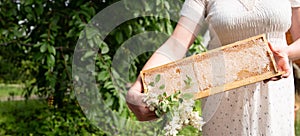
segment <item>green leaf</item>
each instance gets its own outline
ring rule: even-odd
[[[42,46],[40,48],[40,52],[43,53],[47,50],[47,44],[46,43],[42,43]]]
[[[98,35],[98,33],[97,29],[90,27],[86,27],[85,31],[86,29],[86,38],[89,40],[93,38],[97,33]]]
[[[149,85],[153,87],[154,87],[154,82],[150,82]]]
[[[151,11],[151,9],[148,3],[145,3],[144,8],[146,9],[143,9],[147,12]]]
[[[161,108],[164,113],[167,112],[168,105],[164,103]]]
[[[187,74],[186,77],[188,79],[184,80],[185,86],[185,88],[190,88],[192,85],[192,80]]]
[[[161,113],[162,114],[160,110],[155,110],[155,114],[159,117],[161,117]]]
[[[179,98],[179,103],[182,103],[183,101],[183,99],[181,98]]]
[[[99,81],[106,81],[109,77],[109,72],[107,71],[101,71],[98,75],[97,77]]]
[[[92,56],[96,54],[95,53],[94,51],[87,51],[82,58],[84,59]]]
[[[94,41],[92,40],[88,40],[87,42],[89,46],[93,48],[94,46]]]
[[[41,15],[43,13],[44,9],[42,5],[42,4],[39,3],[38,5],[37,3],[34,9],[38,15]]]
[[[181,93],[180,89],[178,92],[177,90],[174,94],[174,97],[177,98],[178,98],[178,97]]]
[[[100,46],[101,52],[101,54],[105,54],[109,52],[109,48],[107,44],[103,42],[102,42]]]
[[[40,38],[48,38],[48,34],[47,33],[43,33],[45,34],[40,35]]]
[[[165,87],[165,85],[162,85],[158,88],[161,90],[163,90]]]
[[[35,48],[41,46],[41,43],[37,43],[32,46],[35,47]]]
[[[123,42],[123,36],[121,32],[117,32],[116,35],[116,39],[119,45],[120,44]]]
[[[186,100],[191,99],[195,96],[191,93],[186,93],[182,95],[182,98]]]
[[[165,1],[164,4],[166,9],[169,10],[170,8],[169,2],[167,1]]]
[[[158,97],[158,100],[163,100],[165,98],[161,95],[158,95],[157,99]]]
[[[195,102],[194,111],[198,111],[198,113],[201,113],[201,106],[202,108],[201,104],[201,100],[195,100]]]
[[[115,88],[112,82],[110,80],[109,82],[105,82],[104,86],[103,87],[107,89],[114,89]]]
[[[126,28],[125,33],[127,37],[131,37],[133,30],[131,25],[129,25],[127,29]]]
[[[52,67],[53,65],[54,67],[55,61],[55,57],[51,54],[49,55],[47,55],[47,65]]]
[[[58,24],[59,19],[60,21],[60,16],[54,16],[51,21],[51,25],[53,26],[57,26]]]
[[[159,73],[157,76],[156,74],[155,81],[156,83],[160,81],[161,75]]]
[[[189,82],[186,80],[184,80],[185,85],[187,86]]]
[[[170,22],[166,22],[165,26],[166,25],[167,34],[171,35],[173,31],[173,27]]]
[[[190,78],[187,74],[186,76],[189,81],[193,80],[191,78],[191,76]]]
[[[25,9],[25,10],[27,13],[31,13],[32,12],[32,8],[30,6],[26,6]]]
[[[170,95],[167,99],[167,100],[172,102],[173,100],[174,102],[174,94]]]
[[[31,5],[33,2],[33,0],[26,0],[25,3],[25,5]]]
[[[54,54],[52,55],[56,55],[56,51],[55,47],[54,47],[50,45],[46,46],[48,47],[48,52]]]
[[[167,93],[165,91],[163,94],[163,97],[167,97]]]
[[[162,2],[160,0],[156,0],[156,5],[158,5]]]

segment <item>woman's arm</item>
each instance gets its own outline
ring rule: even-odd
[[[290,30],[292,37],[294,41],[290,46],[286,46],[285,48],[274,48],[270,43],[269,46],[273,53],[277,64],[278,70],[286,72],[280,77],[276,77],[269,79],[275,81],[282,78],[287,78],[290,74],[292,70],[289,64],[289,60],[295,61],[294,60],[300,59],[300,7],[295,7],[293,8],[292,9],[292,24]]]
[[[206,3],[206,0],[185,0],[182,7],[180,14],[182,15],[179,20],[175,29],[170,38],[155,52],[147,62],[143,68],[144,69],[148,69],[156,66],[165,64],[169,62],[174,61],[183,57],[184,57],[186,52],[190,46],[193,42],[195,38],[198,33],[199,27],[201,24],[204,20]],[[135,115],[137,116],[138,120],[144,121],[149,120],[157,118],[156,117],[155,113],[150,111],[142,101],[143,97],[143,90],[142,81],[139,75],[138,78],[128,92],[126,96],[126,101],[128,106]]]
[[[161,65],[180,59],[184,57],[188,49],[195,39],[199,25],[196,23],[194,23],[190,20],[185,17],[181,17],[174,31],[170,37],[150,58],[144,66],[143,69],[148,69],[157,66]],[[142,82],[140,76],[138,76],[138,78],[128,92],[126,96],[126,101],[128,106],[138,119],[138,120],[143,121],[151,120],[157,118],[154,112],[151,112],[146,106],[143,102],[143,89]]]
[[[188,49],[195,39],[196,35],[197,32],[195,32],[191,30],[192,28],[197,29],[198,29],[198,25],[196,23],[190,24],[185,23],[190,20],[185,17],[181,17],[175,29],[172,34],[168,39],[151,57],[144,66],[142,70],[147,69],[161,65],[180,59],[184,57]],[[192,26],[186,26],[188,25],[194,25]]]

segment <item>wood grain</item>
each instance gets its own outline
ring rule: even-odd
[[[177,91],[180,91],[184,93],[190,93],[194,94],[194,98],[197,99],[209,96],[218,93],[234,89],[246,85],[265,80],[266,79],[283,74],[284,73],[278,71],[276,65],[273,55],[269,48],[265,35],[260,35],[253,37],[227,45],[221,47],[207,52],[192,56],[157,67],[141,71],[141,75],[144,87],[144,91],[147,93],[156,93],[160,94],[164,92],[171,94]]]

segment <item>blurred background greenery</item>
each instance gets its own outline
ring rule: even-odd
[[[81,33],[97,13],[120,0],[87,0],[83,1],[67,0],[0,0],[0,108],[0,135],[93,135],[114,135],[109,132],[104,131],[91,123],[85,116],[76,99],[74,89],[72,75],[72,62],[75,47]],[[103,41],[94,35],[83,35],[86,37],[92,37],[95,42],[99,47],[98,55],[94,58],[96,62],[95,66],[96,70],[95,76],[99,91],[105,103],[112,111],[116,111],[118,115],[128,119],[136,120],[134,116],[128,109],[125,100],[125,93],[120,93],[120,88],[125,92],[129,85],[134,81],[142,67],[152,52],[148,52],[138,56],[134,61],[130,63],[129,79],[119,79],[118,82],[121,87],[116,88],[113,86],[111,70],[112,60],[116,51],[125,41],[134,36],[148,31],[170,35],[177,23],[167,18],[163,18],[158,16],[142,16],[146,12],[148,7],[153,8],[146,1],[142,1],[146,9],[142,12],[133,13],[129,12],[126,14],[140,14],[142,17],[138,17],[127,21],[121,24],[107,35]],[[174,5],[173,0],[157,0],[151,3],[160,8],[154,9],[157,13],[164,14],[163,16],[169,16],[169,12],[164,11],[179,11],[181,5]],[[199,36],[194,43],[189,52],[191,54],[199,53],[207,50],[200,43],[202,38]],[[188,127],[179,134],[186,135],[200,135],[195,129]],[[157,48],[163,41],[148,39],[143,42],[148,42]],[[297,135],[299,135],[300,129],[299,113],[299,118],[296,124]],[[111,119],[112,124],[118,124],[118,121]],[[154,132],[148,132],[147,135],[154,135]],[[89,54],[84,54],[83,57],[88,57]],[[133,129],[130,125],[128,129]],[[125,123],[124,126],[129,125]]]
[[[66,0],[1,0],[0,3],[0,106],[0,135],[113,135],[109,132],[106,132],[91,123],[85,116],[76,99],[73,86],[72,73],[72,63],[74,50],[80,35],[85,28],[96,14],[119,0],[88,0],[84,1]],[[128,109],[126,105],[125,98],[126,91],[120,94],[118,88],[114,88],[112,81],[111,68],[113,56],[118,48],[128,39],[138,34],[149,31],[156,33],[163,33],[170,36],[176,23],[169,18],[165,18],[157,16],[148,16],[144,17],[142,12],[136,13],[127,12],[123,14],[133,14],[142,16],[126,21],[110,32],[107,37],[103,40],[94,35],[87,34],[83,37],[88,37],[99,43],[93,42],[100,47],[98,54],[95,58],[96,64],[96,72],[95,76],[99,91],[106,104],[112,111],[116,111],[118,115],[130,119],[135,120],[134,116]],[[125,80],[120,79],[120,86],[125,90],[134,81],[145,62],[153,52],[147,52],[134,59],[130,66],[129,78]],[[160,8],[154,9],[157,13],[165,14],[162,16],[168,16],[168,11],[178,11],[181,5],[172,5],[173,1],[169,0],[156,0],[150,4],[143,0],[144,8],[152,8],[153,5]],[[205,50],[205,48],[198,48],[202,37],[198,37],[194,45],[191,49],[191,53],[197,53]],[[154,47],[158,47],[162,43],[157,43],[155,39],[152,43]],[[192,132],[193,130],[188,127],[185,131]],[[82,57],[88,57],[87,53]],[[129,5],[128,11],[132,8]],[[150,12],[145,9],[143,12]],[[147,42],[151,42],[150,38]]]

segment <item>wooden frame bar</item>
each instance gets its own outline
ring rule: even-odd
[[[194,94],[194,98],[197,99],[209,96],[218,93],[226,91],[246,85],[265,80],[275,76],[278,76],[284,73],[278,71],[276,65],[275,60],[271,51],[269,48],[265,35],[260,35],[253,37],[227,45],[221,47],[207,52],[192,56],[157,67],[141,71],[141,76],[143,83],[145,93],[161,93],[166,92],[169,94],[179,91],[186,93],[190,93]]]

